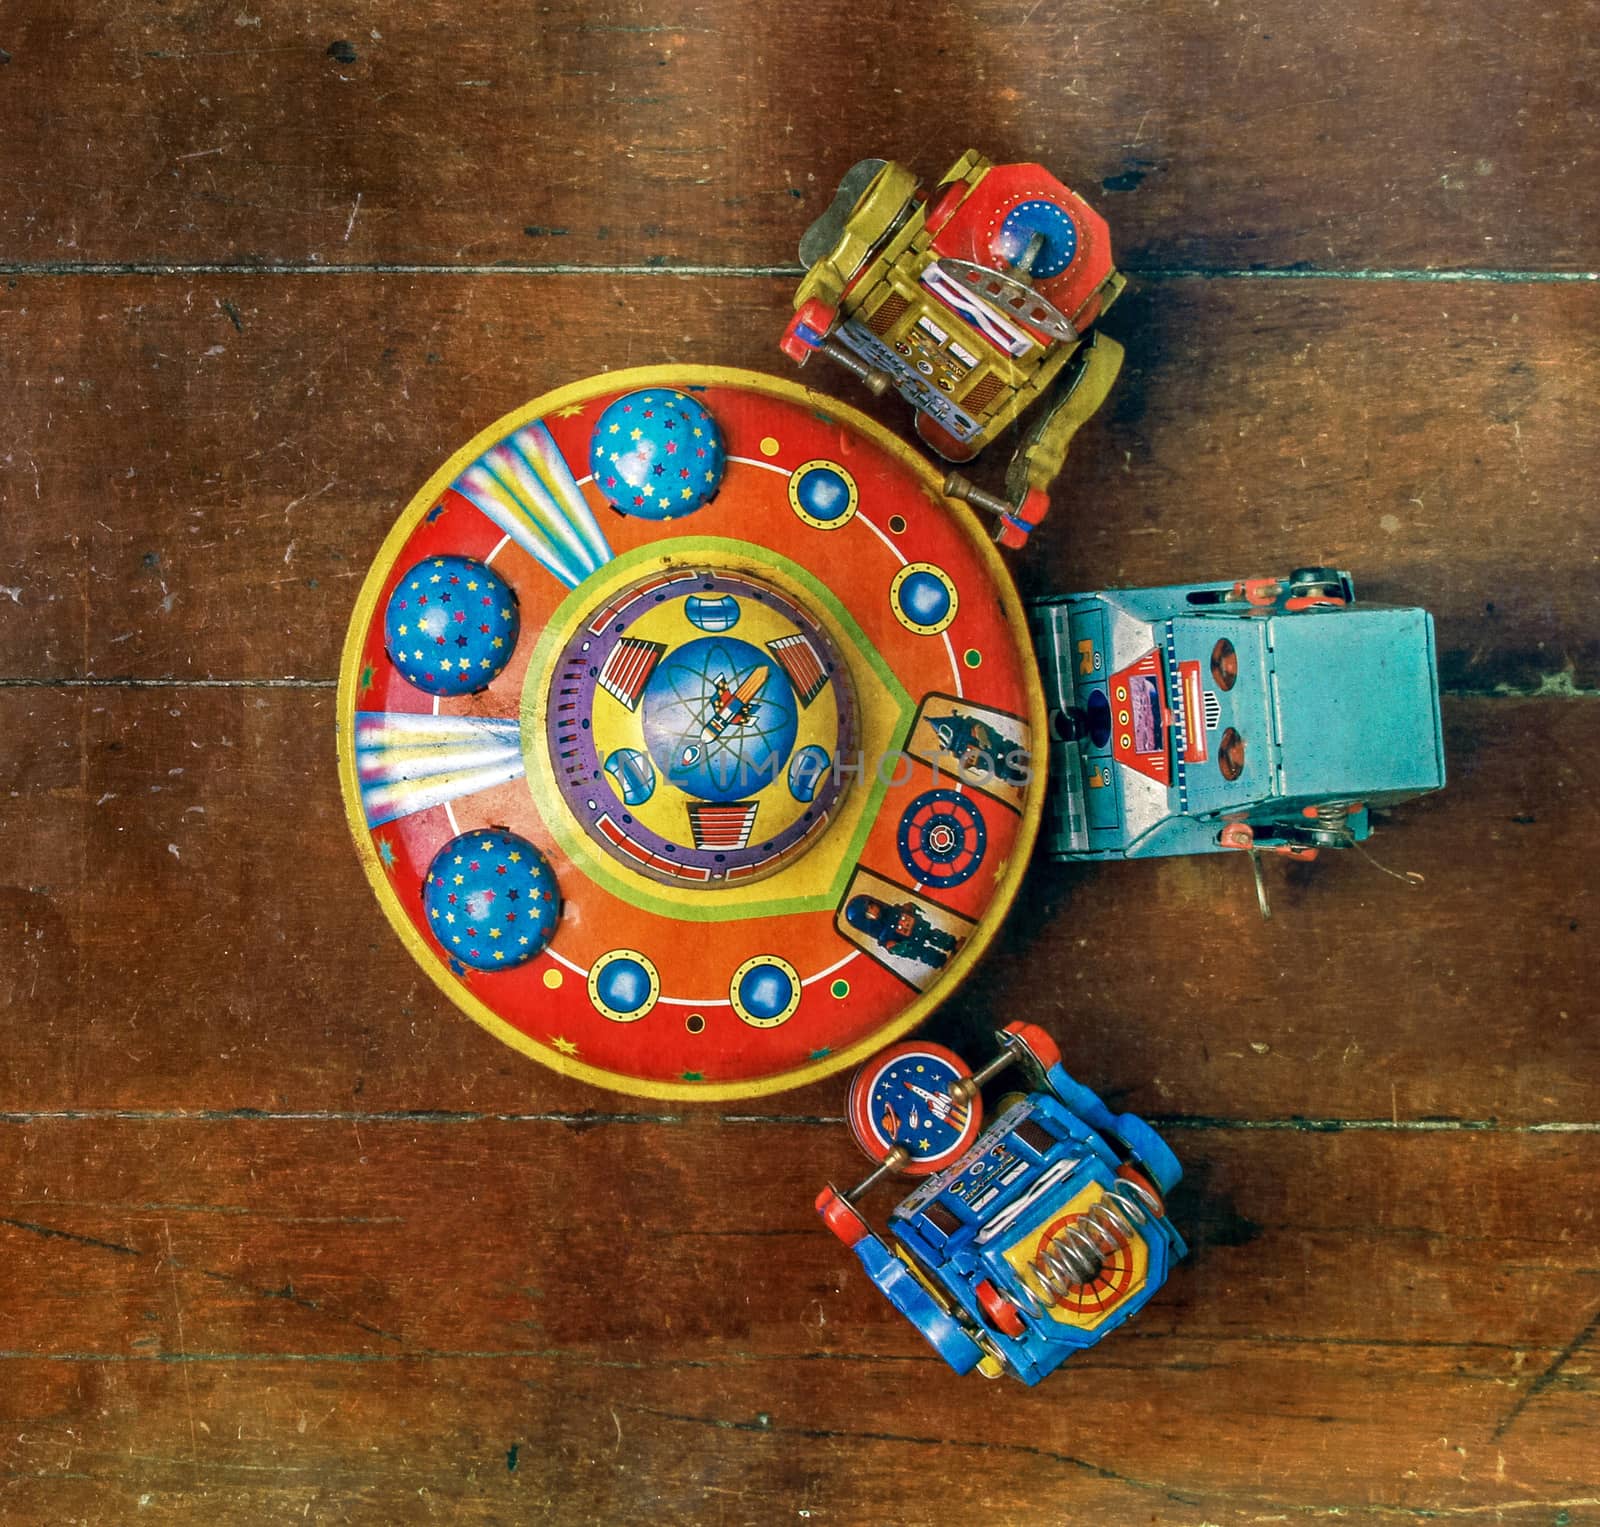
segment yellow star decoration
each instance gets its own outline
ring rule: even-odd
[[[554,1048],[564,1055],[571,1056],[576,1055],[578,1051],[578,1045],[569,1039],[562,1036],[551,1036],[551,1042]]]
[[[569,418],[582,415],[585,405],[581,404],[573,404],[556,410],[556,417]]]

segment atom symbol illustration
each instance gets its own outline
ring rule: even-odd
[[[661,772],[688,793],[710,801],[728,801],[759,792],[778,776],[794,745],[799,719],[789,682],[771,657],[748,643],[728,638],[705,638],[688,643],[662,662],[648,684],[644,701],[646,741]]]

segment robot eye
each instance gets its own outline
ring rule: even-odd
[[[1245,740],[1236,729],[1229,727],[1224,732],[1219,743],[1217,755],[1218,766],[1225,779],[1235,782],[1242,775],[1245,763]]]
[[[1228,691],[1234,687],[1238,676],[1238,659],[1236,650],[1231,642],[1224,638],[1217,641],[1213,648],[1210,659],[1210,673],[1221,690]]]

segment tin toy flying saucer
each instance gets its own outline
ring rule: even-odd
[[[407,506],[376,557],[358,600],[344,652],[338,702],[341,782],[360,857],[381,907],[414,957],[459,1007],[507,1043],[556,1070],[614,1090],[663,1098],[731,1099],[782,1090],[853,1065],[913,1028],[969,971],[1012,901],[1039,826],[1044,782],[1030,764],[1045,706],[1020,602],[983,528],[916,453],[856,412],[805,388],[754,373],[678,366],[609,374],[562,388],[497,422],[446,462]]]

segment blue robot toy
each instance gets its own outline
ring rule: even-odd
[[[861,894],[851,900],[845,910],[845,917],[850,926],[866,934],[888,953],[936,968],[943,968],[956,947],[954,935],[930,922],[913,902],[889,904],[871,895]]]
[[[855,1252],[870,1279],[958,1373],[1010,1374],[1031,1386],[1134,1315],[1162,1285],[1187,1247],[1166,1216],[1164,1196],[1182,1175],[1176,1156],[1148,1124],[1131,1114],[1113,1115],[1099,1097],[1065,1072],[1056,1044],[1036,1025],[1015,1022],[998,1035],[1002,1052],[975,1074],[954,1052],[923,1040],[894,1045],[861,1068],[852,1081],[848,1106],[852,1131],[877,1168],[849,1193],[827,1186],[815,1204],[829,1229]],[[926,1179],[890,1215],[894,1246],[872,1233],[855,1204],[871,1186],[896,1172]],[[983,1129],[980,1087],[1013,1062],[1023,1066],[1034,1087],[1004,1099],[999,1117]]]

